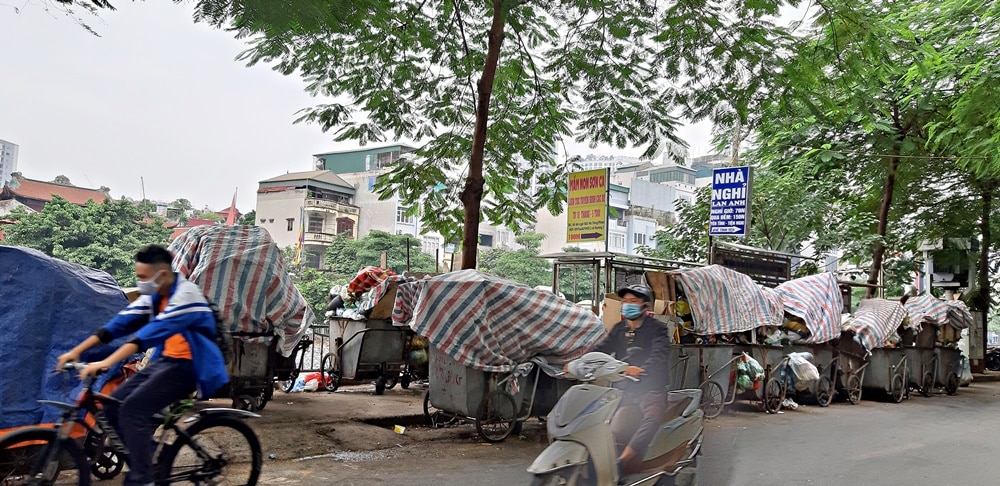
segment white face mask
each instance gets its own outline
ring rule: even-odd
[[[159,276],[164,272],[161,270],[148,280],[144,281],[138,281],[137,286],[141,295],[152,295],[156,293],[159,289],[160,285],[158,281]]]

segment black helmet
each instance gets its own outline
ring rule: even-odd
[[[618,290],[617,295],[621,298],[628,294],[632,294],[643,299],[646,302],[653,302],[655,298],[654,292],[647,286],[639,284],[632,284]]]

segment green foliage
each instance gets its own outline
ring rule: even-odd
[[[256,225],[256,213],[255,209],[254,209],[240,217],[238,224],[241,225],[252,226]]]
[[[329,272],[307,267],[295,265],[295,247],[287,247],[282,250],[282,256],[286,269],[291,277],[293,283],[314,311],[317,319],[322,320],[324,315],[326,306],[329,300],[329,293],[331,288],[336,285],[343,285],[347,284],[347,279],[335,277]],[[300,260],[305,261],[305,255]]]
[[[3,227],[6,239],[5,244],[33,248],[51,256],[108,272],[124,287],[133,286],[135,282],[134,255],[142,247],[152,244],[167,245],[170,233],[159,217],[149,220],[147,207],[139,207],[127,201],[106,199],[103,203],[88,202],[85,206],[77,206],[56,195],[39,213],[28,213],[22,208],[15,209],[9,217],[17,223]]]
[[[223,222],[225,219],[216,212],[207,206],[202,209],[194,212],[192,218],[198,219],[202,219],[217,222]]]
[[[183,212],[193,209],[192,203],[187,199],[181,198],[172,202],[167,205],[171,208],[177,209]]]
[[[525,248],[514,250],[502,248],[494,248],[480,252],[478,270],[533,287],[543,285],[552,286],[552,265],[546,260],[537,258],[542,241],[546,236],[542,234],[528,233],[517,236],[516,242]]]
[[[410,270],[414,272],[435,272],[434,257],[421,252],[421,243],[419,239],[406,235],[392,235],[386,232],[374,230],[364,237],[356,240],[352,239],[346,234],[337,235],[332,245],[326,249],[325,266],[335,278],[349,280],[354,278],[363,266],[381,266],[381,253],[386,251],[388,268],[399,274],[407,271],[407,244],[410,248]]]
[[[448,242],[459,239],[466,213],[516,230],[530,224],[542,207],[558,215],[566,199],[566,174],[573,168],[569,160],[553,160],[553,147],[565,138],[618,147],[641,146],[645,158],[657,157],[665,144],[685,145],[676,135],[678,108],[688,108],[696,119],[711,117],[721,123],[744,122],[774,75],[772,58],[781,55],[790,35],[770,21],[784,2],[759,0],[753,2],[684,0],[666,4],[649,0],[544,2],[505,0],[466,2],[305,0],[291,4],[262,0],[198,0],[195,19],[234,31],[237,37],[251,39],[251,47],[238,58],[250,65],[265,62],[284,75],[303,76],[309,93],[337,100],[304,110],[299,120],[316,123],[340,140],[353,140],[362,145],[387,140],[412,140],[421,148],[380,177],[376,188],[383,197],[398,196],[406,206],[419,207],[424,228],[440,232]],[[492,70],[488,33],[493,26],[500,26],[499,64]],[[481,161],[476,149],[486,135]],[[464,241],[468,247],[474,224]]]

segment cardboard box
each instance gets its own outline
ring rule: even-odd
[[[368,316],[369,319],[391,319],[396,297],[397,283],[395,282],[390,282],[386,289],[385,293],[380,301],[374,305]]]
[[[616,324],[622,321],[622,316],[621,314],[622,304],[621,300],[616,293],[610,293],[605,295],[604,304],[604,310],[602,320],[606,328],[609,330]],[[676,315],[676,308],[674,302],[656,299],[654,302],[654,314],[658,316],[672,316]]]

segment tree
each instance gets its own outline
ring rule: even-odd
[[[169,207],[177,209],[183,212],[193,209],[193,205],[189,200],[184,198],[180,198],[170,203]]]
[[[9,217],[16,223],[4,227],[6,244],[34,248],[48,255],[108,272],[124,287],[135,285],[134,255],[143,247],[152,244],[167,245],[171,231],[164,227],[161,219],[147,217],[149,207],[139,207],[127,201],[106,199],[103,203],[88,202],[85,206],[77,206],[55,195],[53,200],[44,207],[40,213],[29,213],[22,208],[16,208]]]
[[[325,264],[335,278],[353,279],[363,266],[381,266],[381,256],[384,251],[387,256],[387,267],[395,272],[400,274],[407,271],[407,246],[409,246],[409,270],[416,272],[433,272],[436,267],[433,256],[422,253],[420,240],[407,235],[392,235],[384,231],[373,230],[365,237],[355,240],[345,233],[337,236],[331,246],[326,249]]]
[[[552,287],[552,265],[546,260],[538,258],[542,241],[546,236],[542,234],[527,233],[516,236],[516,242],[524,248],[515,250],[499,248],[483,251],[479,260],[479,270],[488,273],[533,287],[546,285]]]
[[[256,213],[255,209],[240,217],[238,224],[241,225],[252,226],[256,225]]]
[[[676,89],[680,77],[696,80],[708,72],[731,83],[714,91],[742,111],[754,110],[753,100],[740,98],[738,90],[753,92],[767,79],[761,56],[773,56],[785,33],[764,19],[777,14],[780,1],[764,0],[753,2],[682,0],[669,4],[646,0],[542,2],[495,0],[488,2],[442,1],[312,0],[297,2],[293,8],[265,0],[198,0],[196,19],[234,31],[238,37],[252,39],[250,48],[238,58],[250,65],[272,62],[279,73],[306,78],[309,92],[343,100],[306,109],[299,121],[315,122],[336,133],[336,140],[353,140],[363,144],[390,139],[410,139],[421,145],[412,158],[402,160],[379,179],[377,187],[382,197],[398,196],[407,207],[421,205],[423,227],[440,232],[449,242],[462,233],[462,248],[475,248],[481,219],[516,229],[531,223],[541,207],[559,214],[565,201],[568,161],[554,161],[553,148],[565,137],[622,147],[641,146],[647,159],[657,155],[666,143],[684,145],[676,136],[675,108],[690,104],[703,113],[719,103],[692,96],[705,90],[694,80]],[[464,251],[462,268],[476,268],[476,252]]]
[[[640,253],[649,257],[691,262],[708,262],[708,230],[711,193],[708,187],[697,189],[695,203],[690,204],[683,200],[678,200],[676,204],[677,222],[662,230],[658,230],[655,235],[656,248],[645,247],[640,249]]]
[[[293,283],[313,310],[318,319],[322,321],[329,298],[331,288],[336,285],[346,285],[347,279],[343,278],[337,278],[330,273],[301,265],[295,265],[296,247],[287,247],[282,249],[282,258]]]
[[[225,219],[207,205],[202,209],[194,212],[192,218],[207,220],[215,222],[223,222]]]

